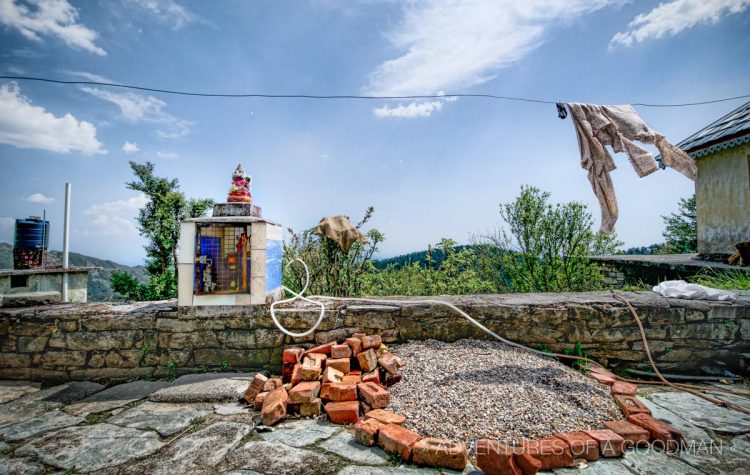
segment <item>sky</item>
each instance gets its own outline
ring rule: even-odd
[[[498,205],[513,200],[525,184],[550,192],[553,202],[586,202],[598,227],[599,209],[581,162],[573,122],[559,119],[554,105],[469,98],[452,99],[331,101],[186,97],[98,86],[67,86],[0,78],[0,242],[12,242],[14,219],[46,213],[51,222],[51,248],[62,248],[64,183],[72,183],[71,250],[131,265],[143,263],[143,243],[134,218],[146,199],[124,185],[132,176],[128,161],[155,163],[157,175],[177,179],[187,196],[225,200],[232,172],[239,162],[253,178],[253,198],[265,217],[297,230],[313,227],[324,216],[342,214],[358,220],[369,205],[376,209],[370,225],[386,234],[379,256],[386,257],[423,249],[445,237],[464,243],[501,225]],[[0,75],[109,82],[194,92],[344,95],[432,95],[474,93],[595,104],[683,103],[750,94],[750,0],[445,0],[178,1],[174,0],[0,0]],[[639,179],[623,154],[617,154],[613,180],[620,208],[617,235],[629,247],[662,242],[663,216],[677,210],[678,199],[692,195],[695,183],[670,168]],[[647,123],[675,144],[744,102],[739,100],[703,106],[679,108],[635,107]]]

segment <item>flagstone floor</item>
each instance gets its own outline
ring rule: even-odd
[[[174,381],[136,381],[107,388],[92,382],[76,382],[43,389],[35,384],[19,382],[0,382],[0,474],[94,473],[101,474],[147,473],[152,474],[192,473],[219,474],[323,474],[366,475],[438,473],[433,469],[400,465],[381,450],[356,445],[348,428],[310,419],[287,420],[269,430],[256,425],[256,413],[237,401],[250,380],[247,374],[227,374],[185,375]],[[656,417],[667,421],[681,431],[689,449],[672,455],[646,450],[630,451],[622,459],[602,459],[574,469],[555,470],[554,474],[655,474],[750,473],[750,417],[711,404],[687,394],[674,392],[654,392],[640,395]],[[733,397],[733,401],[750,407],[750,399]],[[470,465],[464,473],[482,473]]]

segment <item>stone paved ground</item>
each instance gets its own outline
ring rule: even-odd
[[[288,420],[267,431],[255,427],[256,414],[237,401],[249,379],[246,375],[187,375],[172,383],[137,381],[108,388],[92,383],[71,383],[40,390],[39,385],[0,382],[0,468],[0,474],[91,473],[116,475],[130,473],[168,474],[177,473],[219,474],[314,474],[373,475],[437,473],[432,469],[398,465],[378,448],[368,448],[355,444],[348,428],[310,419]],[[667,421],[681,431],[692,449],[673,455],[643,450],[629,451],[624,458],[600,460],[583,468],[555,470],[556,475],[643,474],[750,474],[750,417],[716,406],[684,393],[652,392],[641,397],[656,417]],[[737,402],[750,407],[750,399],[732,398]],[[470,466],[465,473],[481,473]]]

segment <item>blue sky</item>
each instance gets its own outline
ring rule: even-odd
[[[586,202],[598,223],[599,209],[580,161],[573,122],[559,120],[553,105],[471,99],[410,101],[334,101],[191,98],[100,87],[64,86],[0,79],[0,241],[12,241],[12,219],[46,211],[52,222],[52,248],[61,248],[64,182],[73,183],[71,250],[130,264],[143,262],[142,242],[133,219],[144,199],[123,184],[132,178],[127,160],[155,162],[158,175],[178,178],[187,195],[224,200],[233,169],[240,161],[254,178],[253,197],[266,217],[297,229],[314,226],[322,216],[341,213],[358,219],[369,204],[377,210],[371,223],[386,234],[382,257],[419,250],[445,236],[463,242],[500,224],[498,204],[512,200],[525,183],[550,192],[553,200]],[[333,94],[400,94],[480,93],[605,104],[690,102],[750,93],[750,0],[689,0],[643,1],[602,0],[344,1],[198,1],[116,0],[110,1],[0,0],[0,74],[76,79],[102,78],[115,82],[192,91]],[[617,233],[628,247],[661,241],[662,215],[676,210],[677,201],[693,192],[693,182],[669,168],[640,180],[620,153],[613,178],[620,207]],[[675,143],[742,103],[737,101],[699,107],[662,109],[638,107],[644,120]]]

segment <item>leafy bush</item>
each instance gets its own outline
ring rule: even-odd
[[[695,194],[688,198],[681,198],[680,200],[678,213],[672,213],[668,216],[661,216],[665,224],[665,228],[663,235],[666,241],[665,248],[668,253],[692,253],[697,252],[697,226],[696,203]]]
[[[603,287],[603,280],[598,266],[590,261],[589,255],[614,253],[620,243],[613,237],[594,232],[592,217],[584,204],[576,202],[553,205],[549,203],[549,194],[534,187],[524,186],[515,201],[500,206],[500,214],[510,231],[501,230],[484,237],[484,241],[507,251],[502,256],[502,265],[510,280],[513,289],[522,292],[538,292],[585,291]]]
[[[177,283],[173,272],[169,271],[162,274],[157,274],[151,275],[146,283],[141,283],[132,275],[123,271],[113,271],[110,279],[110,283],[113,291],[121,297],[127,300],[141,301],[162,300],[176,296],[177,291],[176,287]]]

